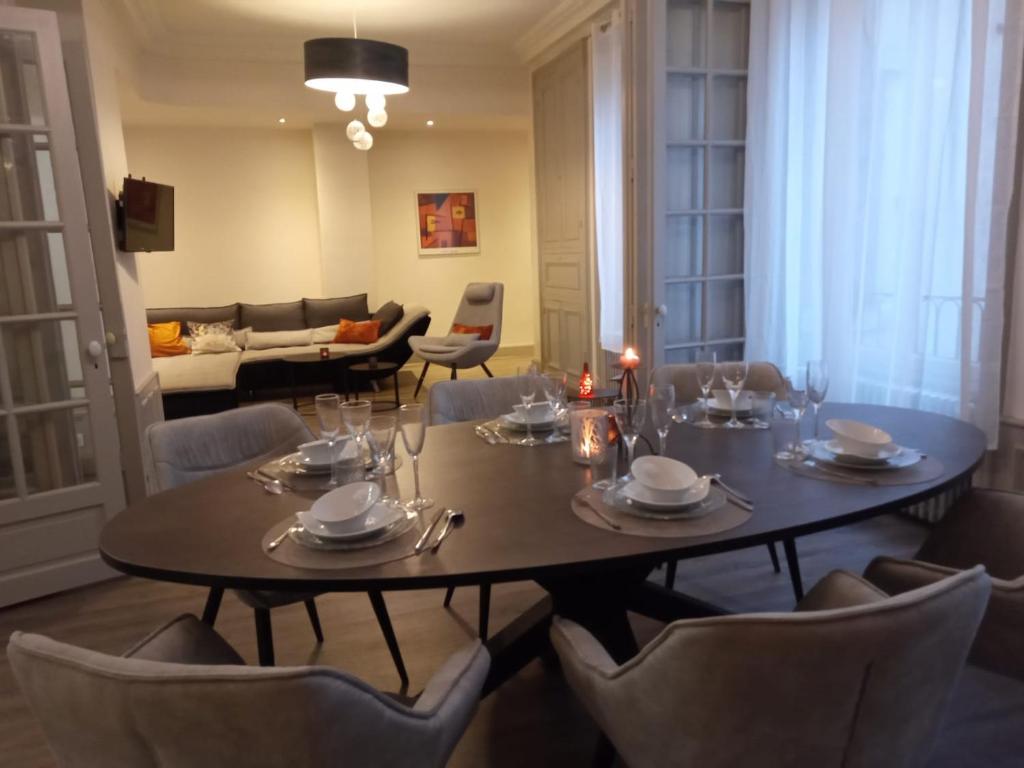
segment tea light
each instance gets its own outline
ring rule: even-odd
[[[570,433],[574,459],[577,463],[589,465],[592,458],[599,458],[608,448],[609,426],[609,417],[606,411],[594,408],[581,408],[570,411]]]
[[[325,360],[329,359],[330,353],[329,348],[325,346],[320,347],[320,359]]]
[[[627,347],[619,359],[620,366],[624,370],[634,370],[638,368],[640,364],[640,358],[632,347]]]

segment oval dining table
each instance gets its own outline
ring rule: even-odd
[[[444,506],[464,511],[465,521],[438,550],[373,566],[332,570],[296,568],[271,559],[261,548],[266,531],[310,505],[310,497],[296,493],[268,494],[246,477],[243,467],[155,495],[128,507],[105,526],[99,546],[103,559],[113,567],[133,576],[211,587],[309,592],[425,589],[466,585],[532,580],[544,587],[548,596],[487,640],[494,660],[486,691],[492,690],[546,648],[548,623],[554,612],[586,625],[620,662],[637,651],[625,612],[634,611],[665,621],[725,612],[647,580],[651,571],[665,562],[784,541],[794,567],[796,538],[905,508],[953,487],[967,485],[986,448],[984,434],[973,425],[944,416],[898,408],[852,404],[827,404],[821,411],[821,425],[829,417],[853,418],[885,428],[899,444],[911,446],[942,463],[942,473],[935,479],[910,485],[871,485],[836,482],[798,474],[775,463],[771,430],[697,429],[685,424],[672,427],[667,453],[703,473],[716,473],[752,499],[755,508],[748,522],[718,534],[686,538],[638,537],[586,524],[571,512],[571,497],[591,482],[590,469],[574,462],[568,442],[531,447],[486,443],[473,432],[476,421],[429,427],[420,463],[422,490],[438,504],[422,514],[421,528]],[[412,496],[411,462],[406,461],[395,476],[404,497]]]

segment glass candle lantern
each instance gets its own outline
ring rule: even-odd
[[[570,411],[570,440],[572,447],[574,461],[581,464],[590,465],[591,459],[602,456],[609,448],[608,438],[609,432],[609,417],[606,411],[594,408],[581,408]]]

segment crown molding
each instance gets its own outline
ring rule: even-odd
[[[609,6],[615,4],[617,0],[561,0],[521,36],[514,46],[516,53],[524,63],[534,62],[564,37]]]

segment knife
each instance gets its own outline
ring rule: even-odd
[[[414,554],[421,554],[427,547],[427,543],[434,530],[443,517],[446,515],[447,509],[442,509],[434,518],[415,545],[414,546]]]

